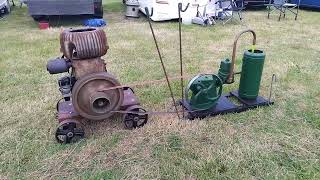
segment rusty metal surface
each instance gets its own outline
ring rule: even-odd
[[[233,83],[234,79],[234,72],[236,56],[237,47],[237,43],[240,37],[245,33],[252,33],[253,37],[253,45],[256,45],[256,35],[255,31],[251,30],[252,29],[248,29],[243,31],[242,31],[236,35],[233,45],[232,59],[230,71],[229,75],[227,79],[227,83]]]
[[[76,119],[80,118],[80,114],[75,111],[73,106],[72,101],[63,101],[58,103],[58,119],[59,123],[60,123],[66,120],[71,119]]]
[[[121,85],[114,76],[106,72],[101,72],[99,73],[93,73],[85,76],[78,80],[75,84],[72,91],[72,96],[73,104],[75,109],[79,114],[85,118],[92,120],[103,120],[108,118],[114,114],[113,110],[119,110],[124,98],[123,91],[122,89],[116,89],[108,91],[103,92],[100,90]]]
[[[123,91],[124,97],[122,104],[120,109],[123,110],[124,110],[131,106],[136,105],[140,105],[140,103],[138,99],[135,95],[131,88],[128,88]]]
[[[90,28],[84,28],[82,29],[68,29],[63,31],[60,35],[60,40],[61,52],[69,59],[88,59],[98,57],[100,57],[106,54],[109,47],[107,42],[107,38],[105,33],[102,29]]]
[[[92,59],[85,59],[76,61],[72,61],[72,65],[74,74],[77,80],[84,76],[91,74],[91,73],[106,72],[106,69],[104,60],[100,58],[96,58]]]

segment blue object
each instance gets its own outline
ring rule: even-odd
[[[97,27],[107,26],[105,25],[107,24],[106,21],[104,19],[88,19],[84,21],[84,26]]]
[[[305,7],[316,8],[320,8],[320,1],[318,0],[301,0],[300,2],[300,6]],[[298,4],[299,0],[291,0],[292,3],[294,3]]]

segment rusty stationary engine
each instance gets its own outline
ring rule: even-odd
[[[139,102],[132,89],[128,87],[122,87],[116,77],[107,71],[105,62],[101,57],[106,54],[109,48],[106,35],[103,29],[89,28],[83,29],[68,29],[63,31],[60,35],[60,49],[63,54],[61,58],[52,59],[47,62],[47,69],[50,74],[55,74],[64,73],[65,75],[58,80],[59,89],[63,97],[57,104],[59,126],[56,132],[56,138],[59,143],[70,143],[84,137],[85,132],[83,124],[88,120],[97,121],[105,120],[109,118],[117,112],[122,112],[125,127],[130,129],[143,126],[147,122],[148,116],[145,110],[141,107]]]

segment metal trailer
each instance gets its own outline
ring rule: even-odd
[[[29,13],[35,20],[39,20],[47,16],[58,15],[92,15],[96,17],[102,18],[103,16],[103,11],[102,0],[28,0],[27,4],[28,6]]]

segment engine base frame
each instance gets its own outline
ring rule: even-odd
[[[190,104],[185,100],[181,100],[179,101],[180,105],[187,110],[187,115],[186,117],[191,120],[198,118],[202,119],[209,116],[214,116],[221,115],[229,113],[238,113],[263,106],[268,106],[274,104],[274,102],[268,100],[261,96],[258,96],[256,99],[252,100],[243,99],[239,97],[238,90],[236,90],[223,95],[220,97],[215,107],[212,108],[207,110],[203,110],[195,111],[197,110],[192,110]],[[230,98],[235,98],[238,102],[238,104],[232,102]]]

